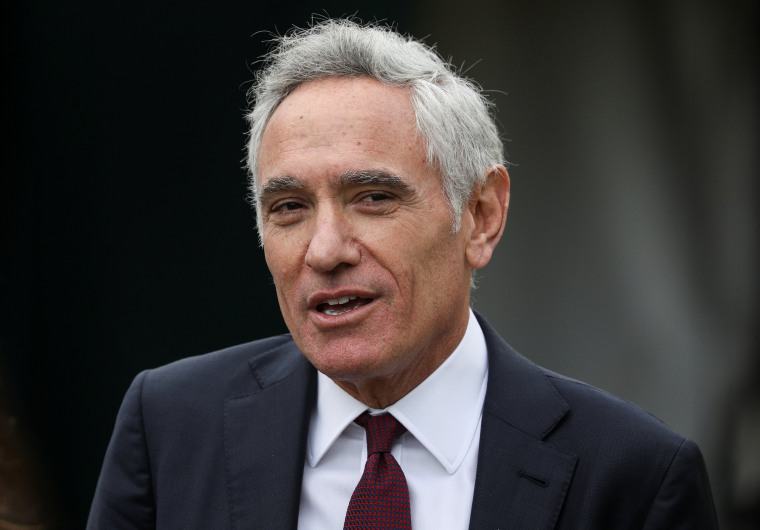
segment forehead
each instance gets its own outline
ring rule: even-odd
[[[426,163],[424,146],[416,127],[415,117],[408,89],[386,85],[370,78],[330,78],[309,82],[299,87],[283,100],[270,119],[263,134],[258,159],[259,185],[270,178],[295,172],[299,175],[320,170],[334,174],[371,169],[397,173],[404,165]]]

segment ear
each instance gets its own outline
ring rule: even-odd
[[[473,269],[481,269],[489,262],[504,230],[507,214],[510,192],[510,182],[506,167],[499,165],[490,167],[487,172],[486,181],[474,190],[469,202],[467,214],[471,217],[472,231],[467,242],[466,257],[469,264]]]

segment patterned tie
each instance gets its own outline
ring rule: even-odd
[[[363,474],[351,497],[346,516],[344,530],[411,530],[411,519],[408,487],[402,469],[391,453],[392,442],[407,430],[390,414],[372,416],[366,411],[354,421],[365,428],[367,436],[368,456]]]

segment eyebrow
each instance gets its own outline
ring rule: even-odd
[[[339,176],[337,184],[340,187],[355,185],[374,185],[392,189],[403,192],[410,192],[413,188],[400,176],[391,174],[381,171],[349,171]]]
[[[400,176],[381,171],[366,170],[368,171],[349,171],[342,174],[331,183],[331,187],[336,188],[365,185],[371,185],[408,193],[413,191],[413,187]],[[270,179],[261,187],[259,195],[260,201],[264,203],[275,194],[306,189],[306,184],[299,178],[286,175]]]
[[[259,194],[259,199],[262,203],[267,201],[271,196],[278,193],[305,189],[305,184],[298,178],[290,176],[280,176],[268,180],[261,188]]]

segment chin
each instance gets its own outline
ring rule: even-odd
[[[394,364],[381,352],[368,352],[366,348],[346,349],[341,348],[337,349],[325,348],[315,355],[305,353],[306,358],[321,372],[332,379],[338,381],[352,382],[390,375],[393,370],[390,365]],[[357,356],[356,351],[364,352]]]

